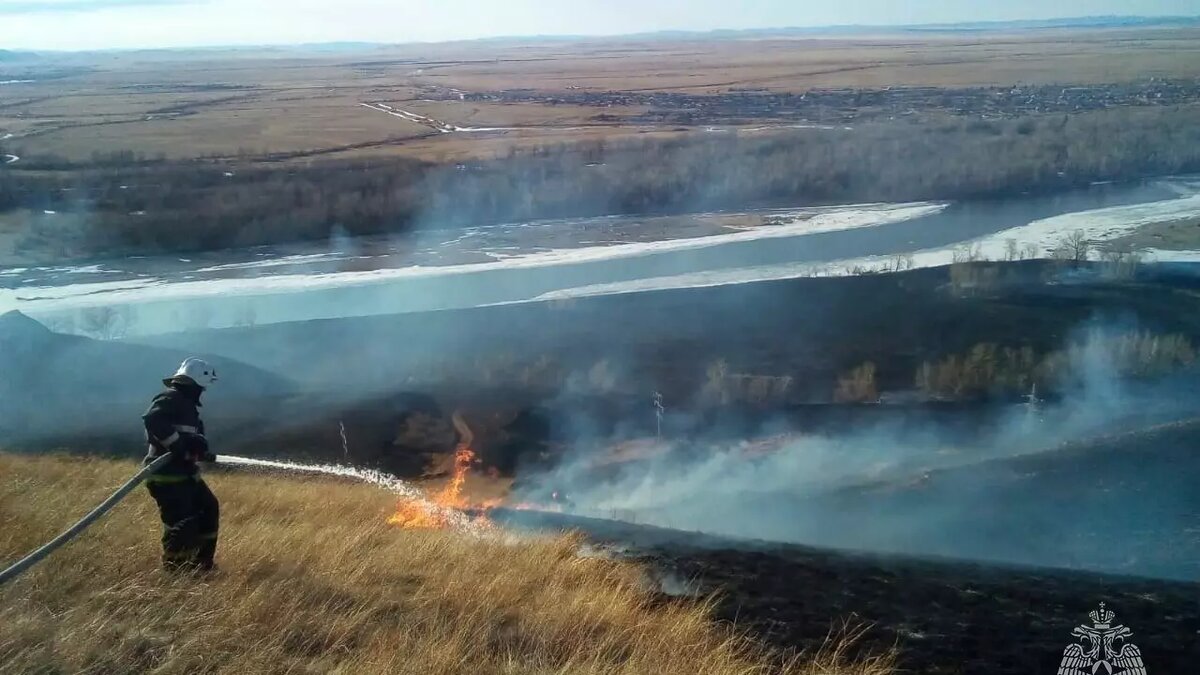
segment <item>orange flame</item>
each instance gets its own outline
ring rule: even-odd
[[[456,524],[471,523],[477,525],[488,523],[485,518],[469,519],[460,511],[470,505],[462,493],[468,471],[475,460],[476,455],[470,446],[473,440],[473,434],[459,413],[455,412],[451,419],[459,432],[461,439],[455,451],[453,472],[450,480],[442,490],[426,499],[404,497],[399,500],[395,512],[387,520],[388,524],[414,529],[444,529]]]

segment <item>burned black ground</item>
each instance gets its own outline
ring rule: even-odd
[[[825,636],[847,622],[872,626],[860,648],[872,652],[899,646],[902,672],[938,674],[1019,675],[1056,671],[1064,648],[1073,641],[1072,628],[1088,621],[1087,614],[1102,602],[1118,613],[1118,622],[1130,627],[1151,672],[1187,674],[1200,654],[1200,607],[1195,603],[1200,584],[1039,568],[965,562],[959,560],[867,554],[720,537],[540,512],[497,513],[500,520],[537,528],[581,529],[607,553],[643,560],[670,581],[663,586],[700,595],[716,594],[718,615],[762,640],[784,649],[815,650]]]

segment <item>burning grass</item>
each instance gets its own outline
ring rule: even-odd
[[[136,493],[78,540],[0,591],[0,672],[58,672],[252,673],[265,672],[428,673],[786,673],[838,675],[881,675],[892,671],[888,659],[846,666],[838,644],[812,659],[787,659],[714,622],[710,604],[665,598],[647,589],[642,569],[628,562],[578,557],[579,538],[568,536],[511,541],[501,537],[467,537],[448,530],[398,529],[385,522],[394,511],[394,496],[372,487],[330,480],[227,473],[209,478],[222,503],[223,527],[219,574],[198,580],[167,578],[157,571],[157,516],[147,495]],[[28,457],[0,454],[0,560],[11,561],[64,528],[133,472],[132,463],[72,457]]]
[[[454,453],[451,474],[447,483],[442,489],[424,498],[402,496],[397,503],[395,512],[387,519],[388,524],[409,529],[443,529],[455,527],[472,529],[478,532],[492,526],[485,516],[471,518],[461,511],[471,506],[463,492],[468,472],[478,459],[471,446],[474,435],[459,412],[455,412],[451,418],[460,435],[460,440]]]

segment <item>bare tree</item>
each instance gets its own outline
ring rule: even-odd
[[[119,321],[118,327],[119,333],[113,337],[123,337],[129,334],[133,327],[137,323],[138,317],[136,309],[129,305],[123,305],[117,309]]]
[[[207,304],[199,304],[188,313],[186,320],[186,327],[190,330],[203,330],[210,327],[213,316],[213,311]]]
[[[929,362],[925,360],[918,369],[914,379],[916,388],[927,396],[933,396],[936,392],[934,374],[934,366]]]
[[[106,306],[90,307],[81,311],[78,325],[81,332],[86,335],[105,340],[121,338],[128,334],[137,321],[137,313],[135,309],[127,305],[118,307]],[[74,328],[76,322],[72,321],[70,325]]]
[[[1078,262],[1086,261],[1090,256],[1092,245],[1090,241],[1083,230],[1075,230],[1068,238],[1074,260]]]
[[[952,261],[955,263],[964,263],[977,262],[985,259],[982,250],[982,245],[979,243],[968,243],[954,249],[952,255]]]
[[[725,359],[719,358],[708,365],[706,369],[706,380],[700,395],[707,403],[723,405],[730,401],[729,380],[729,365]]]
[[[1077,229],[1062,238],[1054,251],[1054,258],[1079,262],[1088,261],[1092,245],[1083,230]]]
[[[252,327],[256,325],[257,319],[256,308],[248,302],[240,307],[237,311],[234,318],[233,325],[239,327]]]
[[[1017,259],[1019,252],[1018,243],[1015,238],[1007,238],[1005,241],[1005,248],[1004,259],[1007,261],[1013,261]]]
[[[1105,271],[1111,277],[1117,279],[1129,279],[1134,277],[1138,267],[1142,261],[1141,255],[1137,252],[1125,247],[1119,248],[1114,247],[1102,253],[1101,257],[1105,263]]]
[[[891,264],[891,271],[896,272],[910,270],[914,268],[915,264],[915,260],[913,254],[909,253],[904,253],[893,256]]]
[[[74,315],[70,314],[45,317],[39,319],[40,322],[53,332],[64,334],[71,334],[76,332],[76,319]]]
[[[866,362],[857,367],[847,374],[839,377],[833,397],[835,402],[846,403],[863,403],[876,402],[880,399],[876,379],[876,365],[871,362]]]
[[[100,306],[83,309],[80,318],[80,328],[86,334],[96,338],[106,340],[116,337],[117,325],[120,320],[117,310],[109,306]]]

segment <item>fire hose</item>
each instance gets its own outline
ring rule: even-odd
[[[170,454],[164,454],[145,466],[103,502],[69,528],[47,543],[14,564],[0,572],[0,585],[12,580],[45,558],[78,535],[110,510],[148,477],[172,459]]]
[[[154,473],[170,459],[171,455],[165,454],[143,468],[102,503],[63,533],[16,563],[0,572],[0,585],[12,580],[68,542],[105,514],[148,477]],[[369,483],[410,498],[420,498],[420,491],[392,475],[373,470],[335,465],[310,465],[229,455],[217,455],[216,460],[219,465],[283,470],[323,474],[351,478]],[[472,437],[470,429],[456,411],[454,418],[454,425],[468,442]]]

